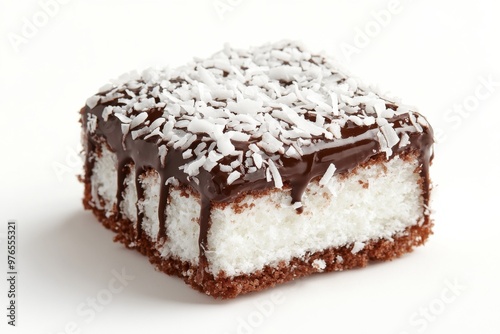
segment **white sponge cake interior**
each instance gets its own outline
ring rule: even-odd
[[[267,266],[271,266],[326,249],[347,246],[355,253],[362,249],[366,242],[381,239],[390,239],[410,226],[424,222],[422,187],[418,170],[419,162],[415,156],[401,158],[397,156],[390,160],[381,159],[375,163],[359,167],[350,173],[334,175],[324,186],[316,180],[312,181],[305,190],[302,203],[303,212],[299,214],[291,203],[290,189],[274,189],[261,193],[251,193],[244,195],[234,203],[213,206],[210,216],[211,225],[208,235],[208,247],[206,251],[209,272],[215,276],[222,273],[228,277],[253,273]],[[166,241],[155,244],[162,257],[186,261],[196,266],[200,257],[198,248],[200,200],[196,192],[180,188],[173,184],[166,210]],[[103,145],[100,156],[96,158],[92,176],[92,197],[94,205],[99,206],[110,216],[116,214],[116,155]],[[139,178],[144,191],[144,197],[137,206],[143,212],[142,229],[152,241],[157,241],[159,228],[158,210],[160,178],[155,171],[150,171]],[[136,226],[136,204],[137,198],[134,179],[134,169],[130,168],[132,174],[126,177],[121,213],[129,219],[132,226]]]

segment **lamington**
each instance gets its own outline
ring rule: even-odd
[[[309,52],[300,42],[284,41],[246,49],[226,47],[209,58],[198,58],[179,68],[150,68],[140,73],[133,71],[113,80],[88,99],[81,111],[83,153],[85,157],[84,173],[80,178],[84,185],[84,207],[92,212],[103,225],[116,233],[115,240],[146,255],[157,270],[180,277],[193,288],[215,298],[228,299],[316,273],[338,271],[365,266],[371,261],[391,260],[424,243],[432,232],[429,203],[431,186],[429,168],[433,155],[433,132],[427,120],[412,107],[408,106],[353,77],[327,54]]]

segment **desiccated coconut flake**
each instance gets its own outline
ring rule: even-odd
[[[247,173],[249,174],[253,173],[257,171],[257,168],[255,167],[249,167]]]
[[[350,115],[348,118],[348,120],[352,121],[354,123],[359,126],[365,125],[364,124],[363,120],[359,117],[355,115]]]
[[[154,129],[159,127],[165,123],[166,121],[166,119],[162,117],[159,118],[153,121],[149,127],[150,130],[154,130]]]
[[[153,97],[151,98],[143,99],[143,100],[134,104],[134,109],[140,111],[148,110],[149,109],[154,107],[156,102],[155,103],[155,99]]]
[[[328,131],[329,131],[333,134],[335,138],[340,139],[342,137],[341,132],[341,128],[339,124],[335,123],[331,123],[329,127],[328,126]]]
[[[159,152],[159,156],[161,165],[163,168],[165,164],[166,155],[167,157],[168,150],[166,145],[162,145],[158,147]]]
[[[104,121],[108,121],[109,114],[110,115],[111,115],[113,111],[113,107],[112,106],[108,106],[104,108],[102,113],[102,117]]]
[[[410,143],[409,136],[407,133],[403,133],[403,135],[401,137],[400,144],[399,142],[399,147],[404,147],[408,145]]]
[[[287,81],[288,82],[292,81],[294,78],[294,76],[300,74],[302,71],[301,67],[295,66],[284,65],[282,66],[277,66],[270,69],[268,75],[270,79]]]
[[[298,152],[301,157],[302,155],[303,157],[304,153],[302,149],[299,145],[298,143],[294,142],[292,142],[292,145],[294,149]]]
[[[211,150],[208,155],[208,159],[214,162],[217,162],[225,156],[221,154],[216,152],[217,151]]]
[[[219,163],[219,168],[221,172],[229,173],[233,171],[233,169],[230,165],[220,164]]]
[[[316,125],[320,127],[324,127],[323,126],[325,122],[325,118],[322,115],[318,113],[316,116],[315,126]]]
[[[148,117],[148,113],[144,111],[144,112],[141,113],[134,118],[132,119],[131,124],[131,129],[133,129],[139,125],[144,123]]]
[[[318,272],[322,272],[326,267],[326,262],[324,260],[320,259],[315,259],[312,263],[312,267],[318,271]]]
[[[383,152],[385,152],[387,160],[391,156],[393,151],[392,150],[388,145],[386,137],[383,135],[381,131],[379,131],[378,133],[377,131],[377,136],[380,146],[380,150]]]
[[[382,117],[378,117],[376,120],[377,125],[379,125],[381,127],[385,125],[389,124],[388,120]]]
[[[206,171],[210,172],[214,167],[218,165],[218,163],[213,161],[209,159],[207,159],[204,164],[203,167]]]
[[[356,254],[363,249],[364,249],[365,245],[365,243],[361,242],[355,242],[351,251],[352,254]]]
[[[211,72],[204,68],[200,66],[198,66],[197,70],[200,78],[202,82],[206,84],[208,87],[215,88],[218,86],[215,79],[214,75]]]
[[[411,108],[409,106],[405,105],[399,105],[396,110],[396,114],[398,115],[405,114],[411,112]]]
[[[209,89],[204,88],[207,87],[202,83],[199,82],[197,86],[198,87],[199,99],[204,102],[210,102],[213,98],[209,90]]]
[[[194,154],[198,156],[199,155],[201,154],[206,147],[208,145],[204,142],[203,142],[199,144],[198,144],[196,148],[195,148],[193,152],[194,152]]]
[[[391,118],[394,117],[395,113],[393,109],[389,108],[386,108],[385,111],[382,112],[381,117],[387,118]]]
[[[101,98],[100,96],[93,95],[87,99],[86,104],[90,109],[93,109],[99,102]]]
[[[385,112],[386,108],[386,105],[384,101],[382,100],[378,100],[373,103],[373,107],[379,118],[383,116],[381,115]]]
[[[363,123],[365,126],[369,126],[375,124],[375,118],[371,116],[366,116],[368,117],[363,118]]]
[[[235,160],[231,162],[230,165],[233,169],[235,169],[241,165],[241,161],[237,160]]]
[[[317,126],[313,123],[308,121],[304,118],[298,115],[296,111],[286,105],[282,104],[281,107],[286,114],[289,118],[298,128],[298,130],[301,130],[312,135],[319,135],[323,134],[325,130],[321,127]]]
[[[290,61],[292,56],[290,53],[279,50],[272,50],[270,55],[281,60],[285,62],[289,62]]]
[[[339,115],[339,107],[338,96],[334,92],[330,92],[330,98],[332,106],[332,112],[335,116]]]
[[[268,132],[267,132],[263,134],[262,139],[258,144],[258,145],[266,151],[270,153],[274,153],[279,151],[283,146],[283,142],[277,139],[272,135]]]
[[[429,126],[429,124],[425,118],[421,116],[420,115],[417,119],[418,123],[422,126],[425,127]]]
[[[199,185],[200,183],[199,179],[197,177],[193,176],[194,177],[188,177],[188,180],[191,179],[195,182],[196,185]]]
[[[178,186],[179,184],[179,183],[178,179],[172,176],[173,177],[170,177],[166,180],[165,185],[169,185]]]
[[[323,186],[329,183],[329,182],[333,176],[336,170],[335,164],[331,163],[322,178],[320,179],[319,183],[322,187]]]
[[[418,132],[423,132],[423,129],[421,125],[416,119],[415,115],[411,112],[409,114],[410,120],[412,124],[416,128]]]
[[[124,95],[123,93],[111,93],[111,92],[105,95],[105,96],[101,98],[100,103],[102,104],[110,102],[114,100],[116,100],[125,96]]]
[[[187,130],[194,133],[202,133],[213,134],[215,130],[215,125],[214,123],[204,119],[193,118],[189,123],[187,127]]]
[[[348,77],[345,82],[349,87],[351,91],[356,91],[358,88],[358,83],[355,78],[351,77]]]
[[[265,169],[266,173],[266,180],[267,182],[271,182],[272,180],[272,176],[269,168],[267,168]]]
[[[189,134],[185,137],[188,137],[186,141],[181,145],[180,146],[181,150],[184,150],[191,146],[191,144],[192,144],[196,141],[197,137],[197,136],[193,134]],[[175,145],[174,146],[175,148]]]
[[[306,98],[309,101],[313,102],[313,104],[316,104],[318,109],[323,110],[328,112],[332,112],[333,111],[331,106],[324,102],[322,98],[319,94],[315,93],[313,91],[309,91]]]
[[[249,145],[249,149],[254,152],[258,152],[260,151],[259,147],[255,144],[253,144],[253,143]]]
[[[263,161],[262,156],[258,153],[253,153],[252,156],[254,163],[255,167],[256,165],[257,169],[260,169],[262,167]]]
[[[399,137],[393,127],[392,124],[386,124],[380,127],[380,129],[386,140],[387,144],[388,147],[391,148],[399,142]]]
[[[279,189],[281,189],[283,185],[282,179],[280,174],[274,162],[270,159],[268,159],[269,167],[270,173],[271,171],[272,178],[274,181],[275,187]]]
[[[230,135],[231,140],[242,142],[246,142],[250,139],[250,135],[242,132],[236,131],[232,131],[228,132]]]
[[[137,130],[132,131],[131,134],[133,140],[134,140],[140,137],[145,135],[149,132],[147,127],[144,127]]]
[[[280,103],[289,105],[297,101],[298,100],[296,94],[292,92],[291,93],[283,96],[275,100],[279,105]]]
[[[184,166],[184,172],[189,176],[195,176],[199,174],[199,168],[203,166],[206,160],[206,158],[205,156],[201,156],[195,160],[185,165]]]
[[[256,101],[249,99],[242,99],[237,102],[228,102],[227,107],[229,110],[237,114],[255,115],[260,112],[262,108],[263,102],[258,100]]]
[[[113,90],[113,84],[109,83],[106,84],[99,88],[98,92],[100,93],[104,93],[111,90],[112,88]]]
[[[296,159],[300,159],[301,157],[301,156],[293,146],[290,146],[285,153],[286,156],[291,157]]]
[[[228,133],[225,133],[217,139],[217,147],[220,153],[221,153],[225,156],[230,155],[235,151],[235,146],[231,143],[230,138]]]
[[[163,135],[159,127],[156,128],[143,138],[145,139],[143,140],[146,140],[155,136],[159,136],[162,137]],[[150,130],[149,127],[148,130]]]
[[[240,178],[241,174],[241,173],[237,171],[233,171],[228,177],[227,180],[227,184],[229,185],[231,184],[239,178]]]
[[[130,124],[121,124],[121,129],[123,136],[126,136],[129,132],[130,128]]]
[[[96,131],[97,125],[97,121],[98,121],[96,116],[92,114],[89,114],[87,118],[87,131],[91,133],[93,133]]]

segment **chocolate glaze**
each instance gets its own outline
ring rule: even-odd
[[[161,182],[158,216],[160,229],[158,239],[159,243],[168,238],[166,234],[166,207],[169,195],[169,185],[165,185],[167,179],[174,177],[183,185],[191,188],[201,196],[199,244],[199,262],[197,280],[202,281],[207,264],[205,252],[210,221],[211,206],[215,203],[225,203],[248,191],[256,191],[274,188],[274,181],[267,182],[263,168],[252,174],[247,174],[228,186],[227,182],[227,174],[220,171],[217,166],[210,172],[200,167],[200,173],[197,177],[198,182],[190,178],[179,168],[195,158],[183,159],[181,150],[169,148],[163,167],[158,152],[157,138],[141,139],[133,140],[130,134],[122,136],[121,123],[114,115],[104,122],[102,112],[106,104],[100,104],[92,109],[86,106],[81,110],[82,122],[87,139],[87,151],[85,169],[85,178],[89,179],[92,173],[94,158],[91,153],[99,149],[103,142],[117,155],[117,211],[120,216],[120,204],[123,199],[124,181],[131,168],[135,168],[136,180],[137,198],[142,199],[144,190],[140,178],[146,171],[153,170],[159,174]],[[342,139],[319,143],[306,150],[300,160],[281,156],[282,165],[276,164],[286,187],[291,187],[292,203],[301,201],[302,194],[311,180],[324,174],[332,162],[336,168],[335,174],[347,172],[364,162],[382,153],[377,136],[378,128],[376,124],[369,126],[359,126],[349,123],[342,129]],[[422,187],[425,206],[429,204],[429,178],[428,173],[433,141],[432,128],[425,126],[422,132],[408,131],[410,143],[400,149],[397,144],[393,149],[393,156],[405,152],[414,151],[419,152],[420,170],[423,181]],[[411,126],[408,114],[402,114],[389,120],[396,130]],[[87,119],[90,114],[95,115],[98,121],[95,133],[91,135],[86,130]],[[137,239],[141,238],[143,214],[137,209]],[[152,110],[149,117],[153,120],[160,116]],[[232,143],[239,146],[247,146],[251,143]],[[190,146],[196,147],[198,141]],[[391,105],[387,105],[388,108],[395,108]]]

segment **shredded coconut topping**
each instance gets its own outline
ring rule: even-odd
[[[208,59],[196,59],[185,66],[177,68],[147,69],[140,74],[134,71],[123,75],[100,89],[98,94],[87,99],[87,106],[92,109],[100,103],[105,105],[102,117],[105,122],[114,116],[123,123],[122,130],[124,136],[130,133],[134,140],[142,139],[155,140],[159,148],[158,155],[163,165],[168,149],[181,149],[187,163],[180,168],[190,177],[198,176],[200,168],[210,171],[217,165],[220,171],[228,173],[227,183],[231,184],[245,175],[264,169],[268,180],[272,180],[278,189],[284,185],[279,170],[282,158],[300,159],[304,152],[313,152],[319,149],[323,143],[342,140],[342,129],[350,125],[365,126],[378,126],[378,138],[381,151],[390,156],[394,145],[408,145],[408,134],[396,132],[388,119],[401,112],[409,109],[381,96],[358,80],[349,76],[330,58],[322,54],[311,54],[298,42],[283,41],[245,50],[238,50],[228,46]],[[417,114],[411,114],[410,131],[421,131],[426,122]],[[327,184],[335,171],[335,166],[331,165],[322,179],[321,184]],[[97,120],[89,119],[88,130],[94,132]]]
[[[323,186],[329,183],[329,182],[333,176],[336,169],[335,165],[332,163],[331,163],[322,178],[320,179],[319,183],[322,187]]]
[[[363,249],[364,249],[365,245],[365,243],[361,242],[355,242],[351,251],[352,254],[356,254]]]

